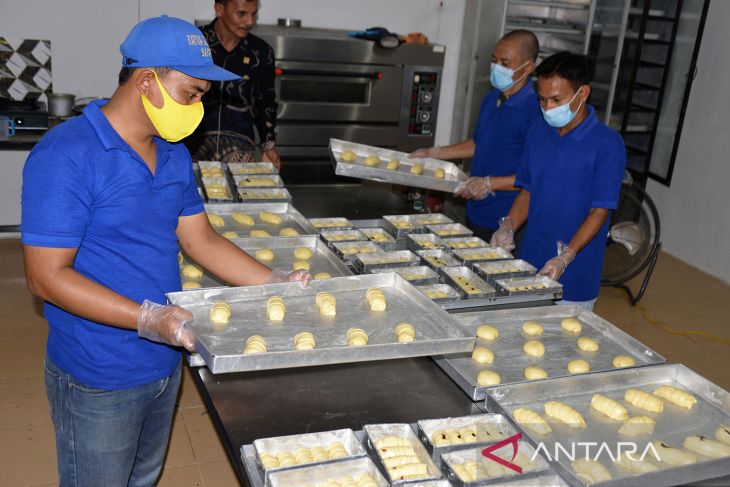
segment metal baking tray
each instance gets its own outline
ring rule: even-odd
[[[519,259],[496,261],[480,262],[474,263],[472,267],[474,271],[491,284],[494,284],[497,279],[510,279],[520,277],[526,277],[536,275],[537,269],[526,261]]]
[[[329,149],[337,175],[372,180],[376,181],[453,193],[461,182],[466,181],[467,177],[454,163],[428,158],[418,158],[410,159],[406,153],[335,139],[330,139]],[[376,166],[366,166],[363,162],[368,156],[378,156],[382,161]],[[356,153],[357,159],[351,162],[342,161],[342,154],[345,150]],[[398,160],[400,164],[396,170],[385,169],[389,160]],[[418,175],[410,173],[415,164],[421,164],[423,168],[422,174]],[[436,178],[435,173],[436,169],[442,169],[445,173],[443,178]]]
[[[308,487],[312,485],[326,485],[327,480],[332,479],[336,481],[338,478],[349,477],[355,479],[364,474],[368,474],[373,480],[377,487],[388,487],[388,482],[382,475],[371,459],[367,458],[362,458],[353,460],[316,466],[295,470],[275,473],[271,475],[269,487]]]
[[[365,241],[369,239],[359,230],[352,228],[353,229],[337,230],[324,230],[320,232],[320,238],[331,247],[336,242],[361,241]]]
[[[233,178],[237,187],[240,188],[249,188],[264,187],[268,188],[279,187],[284,187],[284,183],[280,176],[276,174],[264,174],[262,175],[234,175]]]
[[[208,201],[213,202],[232,202],[236,200],[227,178],[202,177],[201,179],[205,190]],[[210,190],[213,185],[219,185],[223,187],[224,194],[214,193]]]
[[[447,224],[432,224],[426,225],[427,230],[443,238],[469,237],[473,235],[473,231],[460,223],[449,223]]]
[[[365,443],[366,447],[379,462],[382,468],[392,485],[401,485],[409,482],[406,480],[393,479],[384,464],[381,455],[376,446],[377,441],[386,436],[392,435],[409,440],[414,450],[419,461],[427,465],[428,475],[422,478],[413,480],[433,480],[442,478],[442,473],[429,454],[410,425],[406,423],[391,423],[387,424],[371,424],[365,425],[363,429],[365,433]]]
[[[353,224],[349,219],[342,217],[331,217],[329,218],[313,218],[309,219],[309,223],[318,231],[329,229],[348,229],[353,228]]]
[[[190,311],[194,317],[191,327],[196,336],[196,350],[202,357],[212,373],[287,368],[467,352],[473,348],[474,336],[462,328],[455,319],[423,295],[397,274],[389,273],[334,278],[313,281],[303,288],[299,282],[181,292],[167,294],[169,301]],[[225,300],[232,308],[231,320],[226,326],[215,326],[208,320],[211,303]],[[334,294],[337,300],[337,317],[322,317],[314,304],[316,293],[326,291]],[[286,316],[282,322],[270,322],[266,316],[266,301],[273,296],[281,296],[286,304]],[[371,312],[364,293],[370,288],[378,288],[386,295],[387,309],[382,312]],[[346,332],[351,327],[362,328],[369,336],[369,345],[360,347],[347,347]],[[411,323],[416,329],[416,340],[409,343],[398,343],[393,329],[401,322]],[[293,348],[293,337],[304,330],[314,334],[316,346],[313,350],[298,351]],[[265,339],[268,349],[266,353],[242,354],[246,340],[253,335],[260,335]]]
[[[192,164],[193,172],[198,193],[203,201],[207,201],[207,197],[204,190],[202,182],[202,177],[198,163],[194,161]]]
[[[378,273],[395,272],[415,286],[420,286],[424,285],[437,284],[441,276],[428,266],[416,266],[414,267],[409,267],[389,269],[378,269],[373,272]]]
[[[468,237],[463,237],[443,238],[444,242],[450,247],[454,249],[473,249],[490,248],[488,243],[482,239],[473,235]]]
[[[317,231],[302,214],[289,203],[248,203],[244,204],[214,204],[205,206],[207,212],[217,214],[225,220],[225,226],[216,229],[220,234],[229,231],[234,231],[247,238],[252,230],[264,230],[272,236],[279,236],[282,229],[292,228],[301,235],[316,235]],[[283,223],[276,225],[262,222],[258,216],[263,211],[279,214]],[[235,222],[230,216],[235,212],[247,214],[254,218],[255,224],[249,226]]]
[[[415,252],[421,259],[424,264],[438,271],[445,267],[454,266],[458,266],[462,263],[456,259],[449,251],[445,250],[421,250]]]
[[[234,176],[270,174],[274,176],[278,172],[273,164],[269,162],[235,163],[229,162],[227,165],[230,173]]]
[[[412,252],[407,250],[402,251],[395,251],[387,252],[383,251],[370,254],[357,254],[353,262],[356,268],[363,273],[370,273],[377,269],[387,268],[408,267],[419,266],[420,260],[418,256]]]
[[[463,265],[470,266],[478,262],[490,262],[504,260],[511,260],[514,258],[511,253],[500,247],[493,247],[485,246],[487,247],[462,249],[457,248],[453,249],[453,254]]]
[[[527,481],[549,470],[549,464],[539,455],[535,455],[535,448],[526,441],[517,441],[517,452],[525,454],[531,459],[534,455],[533,468],[520,474],[510,470],[508,474],[488,478],[484,478],[473,481],[463,481],[456,473],[452,466],[456,464],[463,464],[467,462],[476,462],[480,464],[495,461],[484,456],[481,448],[462,449],[442,454],[442,468],[452,485],[459,487],[472,487],[494,485],[502,485],[503,481],[514,478]],[[492,452],[497,456],[509,460],[513,454],[513,444],[507,444]]]
[[[440,283],[438,284],[420,286],[415,287],[428,298],[439,304],[460,301],[462,296],[451,286],[447,284]],[[440,291],[444,293],[448,296],[442,298],[434,297],[429,297],[428,293]]]
[[[407,248],[414,251],[421,250],[429,250],[444,249],[448,246],[436,235],[431,233],[426,233],[422,234],[410,234],[406,236],[407,242]]]
[[[441,269],[442,274],[446,283],[452,285],[466,300],[477,299],[486,299],[496,296],[496,289],[486,282],[468,267],[462,266],[456,267],[445,267]],[[475,290],[467,291],[459,282],[459,278],[467,279]]]
[[[563,286],[558,282],[553,280],[546,276],[531,276],[529,277],[524,277],[505,279],[499,279],[495,281],[499,293],[502,295],[512,296],[529,294],[530,295],[562,295]]]
[[[567,363],[574,359],[585,359],[591,364],[591,373],[613,370],[612,359],[618,355],[626,355],[635,359],[637,367],[666,362],[665,358],[599,316],[577,305],[559,305],[542,307],[459,313],[454,315],[463,326],[475,335],[479,324],[489,324],[499,330],[500,336],[491,343],[478,338],[476,346],[483,346],[491,350],[495,356],[494,364],[479,364],[471,359],[471,353],[456,356],[436,358],[436,363],[475,401],[484,399],[489,388],[476,384],[476,377],[481,370],[490,369],[500,374],[502,384],[529,383],[524,377],[524,368],[531,365],[543,368],[551,379],[568,376]],[[522,348],[525,342],[531,339],[540,340],[547,350],[542,358],[533,358],[524,353]],[[575,346],[578,336],[587,336],[596,339],[600,346],[598,352],[582,352]],[[560,325],[561,319],[570,317],[576,318],[584,325],[580,335],[572,334],[563,331]],[[528,320],[538,320],[544,328],[544,334],[539,337],[532,337],[522,332],[522,324]]]
[[[289,202],[292,200],[292,196],[286,188],[246,188],[238,187],[238,195],[243,203],[279,202]]]
[[[227,178],[227,173],[226,168],[224,163],[217,161],[198,161],[198,166],[200,170],[201,177],[210,178]]]
[[[644,451],[648,442],[660,440],[680,449],[686,436],[698,434],[714,439],[714,432],[721,424],[730,425],[730,394],[682,364],[674,364],[617,370],[609,372],[495,387],[489,391],[486,403],[491,408],[511,415],[516,408],[525,407],[543,413],[543,403],[549,400],[561,401],[575,408],[586,419],[587,427],[575,430],[548,419],[553,431],[546,435],[539,435],[525,427],[525,433],[534,444],[542,444],[551,457],[553,468],[573,486],[584,485],[573,472],[568,458],[563,455],[555,455],[555,444],[560,441],[567,449],[575,442],[595,442],[596,447],[588,452],[592,460],[596,458],[598,446],[604,443],[616,454],[618,442],[635,441],[638,456]],[[614,464],[604,450],[598,459],[609,471],[614,479],[599,485],[608,486],[650,485],[655,486],[686,485],[703,480],[730,475],[730,457],[714,460],[700,456],[700,463],[675,468],[655,461],[651,450],[646,456],[660,469],[656,472],[636,476]],[[623,398],[626,388],[636,388],[650,393],[663,384],[679,387],[693,394],[698,401],[690,411],[665,402],[663,413],[650,413],[624,402]],[[621,423],[607,418],[590,407],[590,399],[596,392],[623,403],[629,411],[630,416],[644,415],[653,417],[656,423],[653,434],[629,437],[618,435],[617,431]],[[583,447],[581,458],[586,455]]]
[[[449,481],[445,480],[433,480],[429,481],[425,481],[421,482],[420,481],[407,483],[408,487],[452,487],[452,485]]]
[[[396,250],[396,242],[395,238],[382,227],[358,227],[354,221],[356,229],[357,228],[371,241],[375,243],[385,251],[391,251]]]
[[[426,233],[426,228],[417,222],[414,215],[386,215],[382,218],[385,222],[385,230],[394,235],[397,240],[405,239],[407,234],[418,233]]]
[[[336,255],[345,262],[350,263],[354,261],[357,254],[364,253],[362,254],[379,253],[383,250],[376,244],[370,241],[366,240],[364,241],[340,242],[334,242],[332,248]]]
[[[420,225],[425,227],[429,225],[446,224],[452,224],[454,223],[452,219],[441,213],[420,213],[412,215],[413,221]]]

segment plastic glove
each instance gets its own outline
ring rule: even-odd
[[[565,271],[568,265],[573,262],[576,256],[575,252],[560,240],[557,244],[558,255],[552,259],[548,260],[541,270],[539,271],[538,275],[543,275],[548,277],[555,281],[558,281]]]
[[[301,269],[290,272],[276,270],[272,271],[267,280],[264,284],[280,283],[287,282],[293,282],[300,281],[304,287],[313,279],[312,274],[308,271]]]
[[[482,200],[488,196],[492,196],[496,194],[492,189],[490,176],[484,177],[469,177],[466,182],[463,183],[458,186],[455,192],[455,196],[473,200]]]
[[[490,241],[490,246],[495,247],[500,247],[508,251],[512,251],[515,247],[514,240],[514,228],[512,219],[508,216],[500,219],[500,224],[498,229],[494,232]]]
[[[171,305],[161,305],[145,299],[141,306],[137,322],[138,335],[145,339],[178,347],[181,346],[191,352],[195,350],[194,341],[194,336],[188,324],[194,318],[191,313],[177,306]]]
[[[436,146],[435,147],[418,149],[408,154],[408,158],[412,159],[413,158],[438,158],[440,151],[440,147]]]

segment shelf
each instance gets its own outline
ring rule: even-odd
[[[640,62],[639,60],[639,67],[654,68],[659,68],[663,69],[666,68],[666,65],[660,63],[648,61],[641,60]]]
[[[541,0],[510,0],[509,5],[513,5],[536,6],[541,7],[580,10],[585,10],[589,8],[589,4],[580,4],[565,2],[557,2]]]
[[[505,26],[506,30],[525,29],[530,30],[534,33],[541,33],[539,32],[568,35],[585,35],[584,31],[568,24],[561,25],[555,23],[551,25],[549,24],[543,24],[535,22],[524,21],[522,22],[509,19]]]
[[[652,107],[647,106],[635,103],[633,103],[632,102],[630,111],[632,112],[639,113],[653,113],[657,111],[657,109]]]
[[[638,89],[642,91],[661,91],[661,87],[654,86],[649,84],[639,82],[635,82],[634,87],[635,85],[635,89]]]

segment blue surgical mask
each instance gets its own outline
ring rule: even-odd
[[[549,126],[556,128],[561,128],[572,122],[580,109],[582,102],[582,100],[575,112],[571,111],[570,105],[581,90],[578,90],[572,99],[567,103],[547,110],[541,109],[545,120]]]
[[[514,70],[492,62],[490,72],[490,82],[493,87],[501,91],[505,91],[509,89],[524,78],[526,74],[521,77],[517,80],[513,81],[513,77],[516,71],[520,69],[528,63],[526,62]]]

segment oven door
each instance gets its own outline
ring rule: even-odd
[[[277,61],[276,89],[278,100],[278,119],[292,121],[360,122],[373,123],[391,123],[397,125],[399,120],[403,79],[403,69],[399,67],[378,65],[321,63],[309,62]]]

